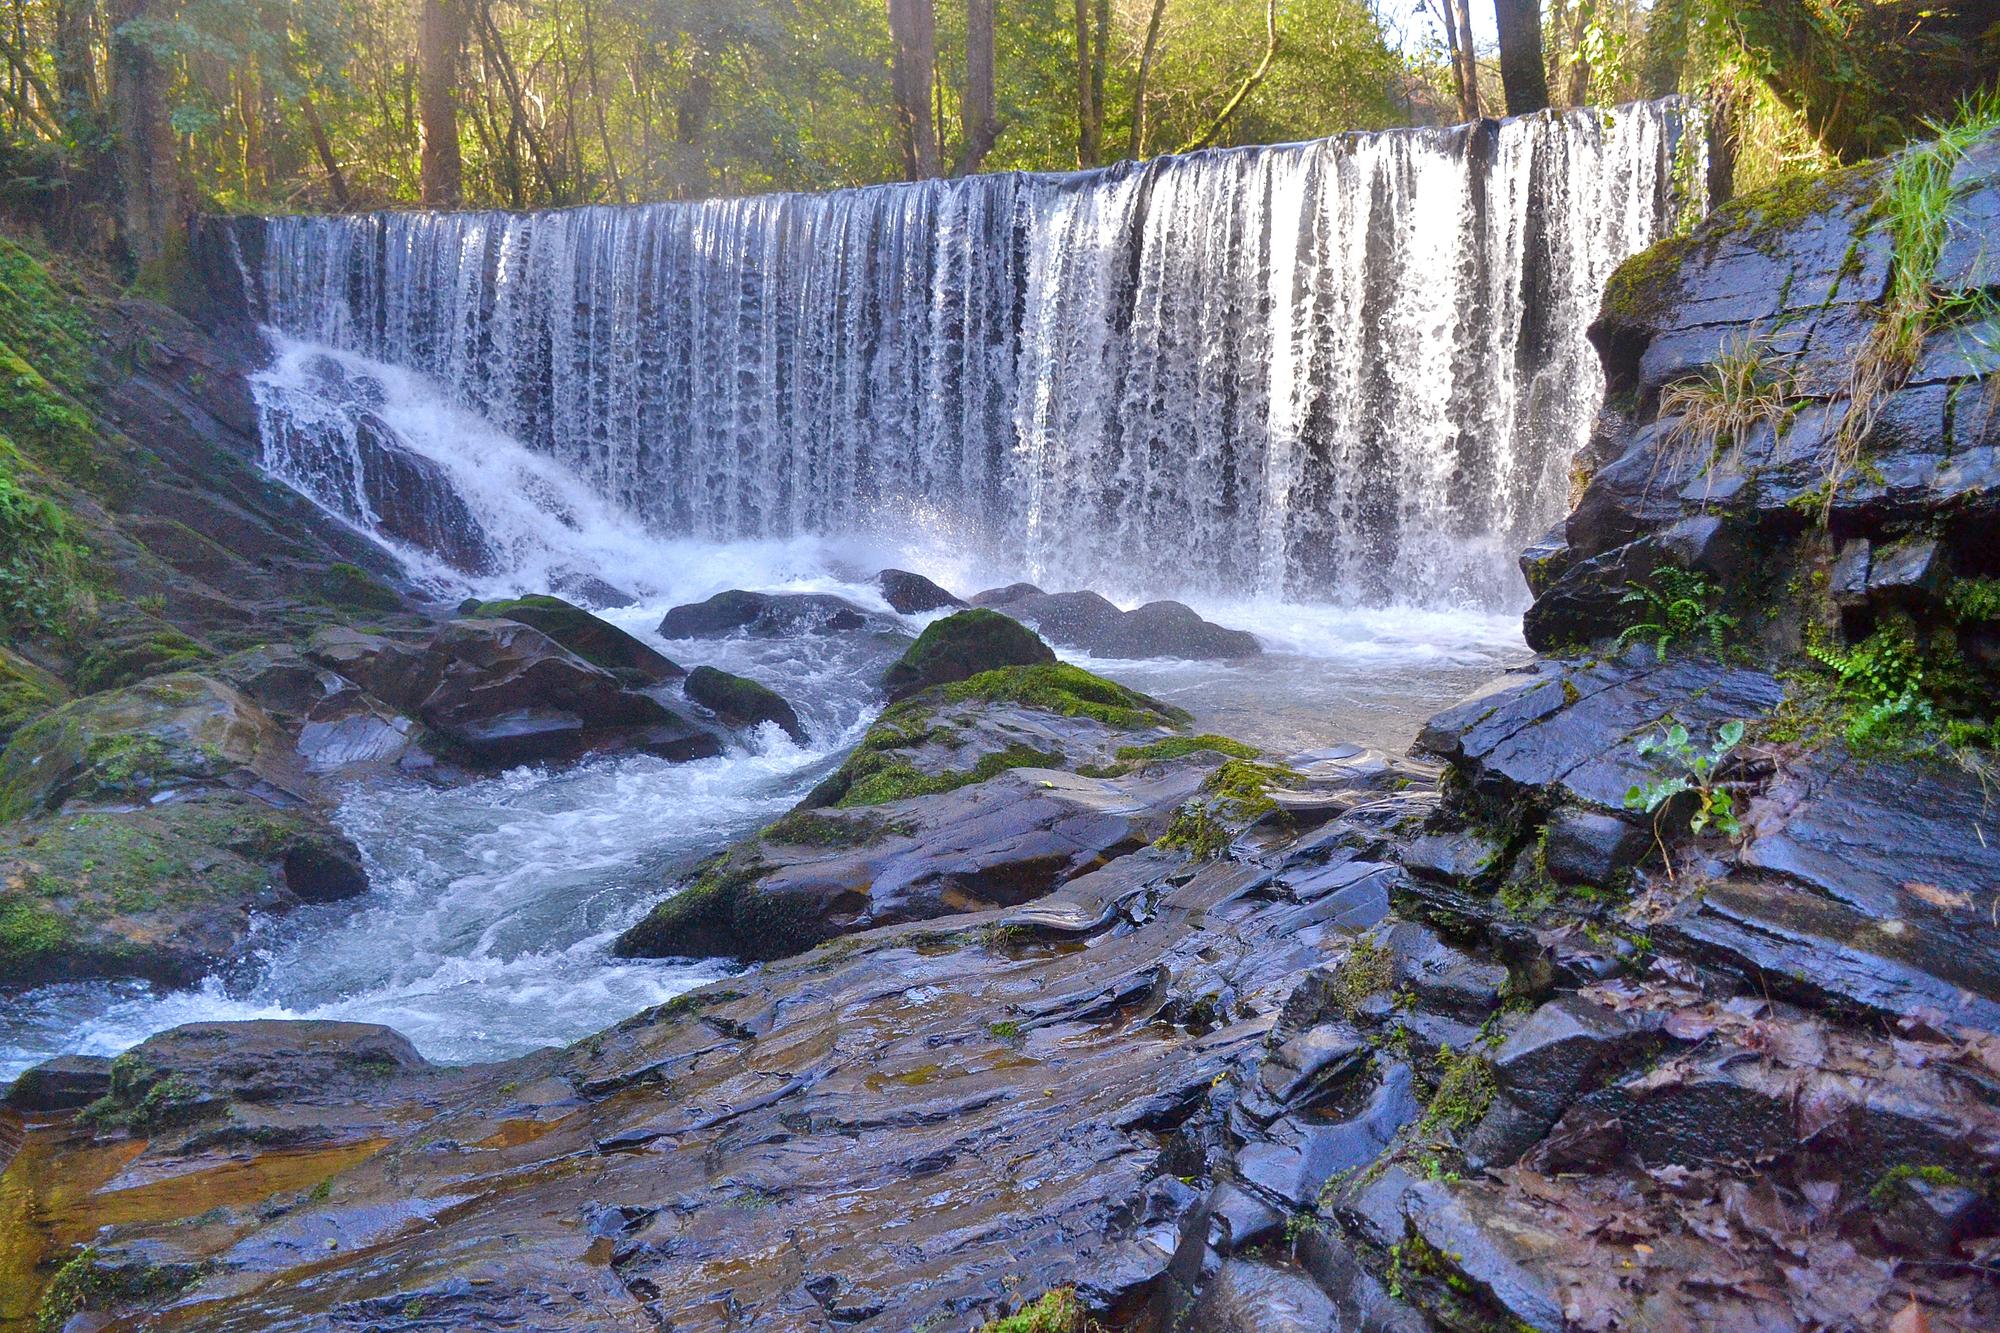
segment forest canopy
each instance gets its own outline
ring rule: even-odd
[[[1478,26],[1465,0],[660,0],[0,0],[0,205],[72,240],[121,244],[138,261],[154,256],[190,209],[272,211],[418,205],[530,207],[842,186],[982,170],[1061,170],[1214,145],[1266,142],[1682,92],[1709,96],[1728,116],[1752,181],[1890,148],[1992,74],[2000,32],[1990,4],[1899,0],[1481,0]],[[1497,19],[1498,44],[1481,38],[1488,13]]]

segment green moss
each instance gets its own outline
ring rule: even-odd
[[[1425,1133],[1441,1129],[1463,1133],[1484,1116],[1491,1105],[1495,1090],[1491,1065],[1484,1057],[1472,1051],[1456,1053],[1447,1045],[1441,1047],[1438,1055],[1434,1090],[1419,1125]]]
[[[1693,250],[1692,239],[1674,236],[1661,241],[1622,263],[1607,282],[1601,308],[1604,316],[1627,321],[1640,321],[1665,302],[1669,285]]]
[[[30,901],[25,893],[13,891],[0,896],[0,976],[41,974],[60,964],[69,951],[73,931],[69,922],[39,902]]]
[[[981,757],[971,770],[924,773],[905,760],[891,759],[879,753],[869,757],[875,761],[852,766],[849,785],[836,805],[845,808],[875,805],[916,796],[940,794],[985,781],[1011,769],[1027,767],[1061,768],[1066,758],[1060,751],[1042,751],[1020,743]]]
[[[997,1039],[1007,1042],[1015,1042],[1021,1039],[1022,1033],[1021,1025],[1017,1021],[1009,1020],[1003,1020],[989,1024],[989,1032]]]
[[[1233,832],[1200,803],[1189,803],[1178,810],[1165,833],[1154,844],[1164,850],[1180,852],[1196,860],[1213,860],[1225,853],[1233,840]]]
[[[1214,734],[1203,734],[1194,736],[1174,736],[1144,745],[1120,747],[1116,752],[1117,763],[1087,767],[1077,770],[1082,776],[1111,777],[1121,776],[1149,763],[1166,761],[1197,753],[1212,753],[1231,758],[1253,759],[1260,753],[1257,749],[1228,737]]]
[[[1904,1164],[1889,1168],[1869,1191],[1868,1199],[1871,1204],[1881,1206],[1889,1202],[1896,1186],[1908,1181],[1914,1181],[1940,1188],[1969,1187],[1969,1182],[1943,1166],[1935,1165],[1912,1165]]]
[[[35,1333],[58,1333],[76,1313],[108,1311],[139,1302],[163,1300],[186,1289],[201,1278],[201,1269],[193,1265],[113,1265],[103,1262],[95,1248],[85,1247],[63,1265],[44,1293],[35,1315]]]
[[[350,563],[336,562],[328,567],[316,580],[316,591],[324,601],[337,607],[361,610],[392,612],[401,609],[402,600],[395,590],[363,569]]]
[[[0,631],[71,637],[90,619],[94,595],[84,570],[88,552],[78,539],[69,512],[49,496],[50,489],[39,470],[26,461],[5,434],[0,434]],[[0,421],[7,421],[4,405],[0,403]]]
[[[913,830],[908,823],[867,816],[836,817],[803,810],[792,812],[765,828],[760,835],[764,841],[787,846],[844,849],[870,845],[893,835],[906,835]]]
[[[4,647],[0,647],[0,747],[4,747],[12,735],[23,726],[65,702],[66,694],[60,681]]]
[[[1061,662],[988,671],[943,687],[943,697],[950,702],[1012,703],[1072,717],[1087,717],[1118,730],[1138,730],[1160,726],[1181,726],[1191,720],[1188,713],[1070,664]]]
[[[1272,787],[1294,787],[1300,782],[1297,775],[1282,767],[1256,763],[1246,759],[1232,759],[1222,765],[1204,781],[1203,790],[1216,800],[1219,809],[1226,817],[1247,821],[1253,820],[1277,808],[1276,802],[1269,794]]]
[[[990,609],[976,608],[961,611],[931,623],[886,675],[884,683],[892,698],[901,698],[931,686],[965,680],[982,672],[1003,667],[1054,663],[1054,654],[1039,637],[1018,621]]]
[[[183,632],[159,622],[151,622],[134,632],[99,641],[83,659],[76,670],[77,687],[84,694],[121,687],[149,676],[175,672],[204,664],[213,654]]]
[[[1392,958],[1389,950],[1371,934],[1363,933],[1354,938],[1347,954],[1331,975],[1332,999],[1351,1020],[1369,998],[1388,991],[1392,980]]]
[[[780,958],[809,950],[826,938],[826,928],[809,904],[788,894],[759,892],[759,883],[769,869],[756,855],[722,853],[701,865],[690,882],[658,905],[619,939],[614,949],[620,956],[735,957],[756,961]]]

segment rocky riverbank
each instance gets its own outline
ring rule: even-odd
[[[2000,1326],[2000,940],[1991,759],[1996,671],[1995,274],[1978,240],[2000,214],[2000,150],[1991,141],[1927,148],[1807,192],[1747,199],[1620,271],[1595,332],[1612,390],[1567,523],[1525,558],[1539,661],[1431,721],[1406,759],[1347,749],[1281,757],[1201,734],[1159,701],[1053,661],[1041,639],[986,607],[940,619],[883,682],[900,699],[800,809],[683,876],[620,947],[763,962],[565,1048],[490,1066],[435,1068],[387,1029],[339,1024],[198,1025],[162,1034],[115,1061],[60,1060],[21,1079],[0,1116],[0,1317],[58,1328],[973,1328],[1044,1298],[1116,1329],[1982,1329]],[[344,759],[452,768],[614,744],[700,745],[726,711],[656,714],[672,672],[550,604],[314,629],[296,660],[345,682],[333,724]],[[231,658],[64,707],[180,710],[154,729],[174,789],[286,808],[255,705],[295,750],[307,733]],[[87,747],[68,770],[34,762],[24,791],[54,818],[107,790],[150,819],[131,777]],[[812,633],[871,632],[851,607],[731,598],[674,611],[730,634],[804,616]],[[1942,172],[1953,201],[1934,246],[1888,222],[1907,172]],[[1102,612],[1086,597],[1014,588],[971,600],[1019,609],[1054,639]],[[1913,355],[1882,331],[1917,318]]]

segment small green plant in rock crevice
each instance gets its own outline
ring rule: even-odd
[[[1844,733],[1849,744],[1858,750],[1893,748],[1898,740],[1908,742],[1935,726],[1936,712],[1926,693],[1926,674],[1920,649],[1908,625],[1886,623],[1850,651],[1822,643],[1809,643],[1805,651],[1814,661],[1834,674],[1836,691],[1846,704]]]
[[[1676,771],[1656,780],[1632,785],[1624,796],[1625,807],[1653,816],[1656,836],[1665,860],[1664,838],[1659,837],[1659,820],[1666,805],[1685,793],[1695,798],[1687,826],[1696,837],[1712,829],[1734,840],[1742,836],[1733,792],[1719,780],[1719,772],[1743,738],[1746,725],[1738,719],[1721,724],[1714,741],[1705,749],[1696,747],[1685,725],[1673,720],[1664,732],[1647,735],[1639,740],[1636,753],[1643,759],[1659,756]]]
[[[1656,567],[1648,584],[1629,582],[1619,605],[1638,605],[1647,618],[1622,629],[1615,644],[1620,653],[1636,640],[1651,640],[1658,659],[1663,660],[1673,643],[1704,638],[1718,655],[1724,650],[1727,633],[1739,623],[1735,617],[1721,611],[1717,605],[1723,591],[1704,574],[1667,565]]]
[[[1728,346],[1715,360],[1692,377],[1668,387],[1661,396],[1657,414],[1662,421],[1672,420],[1663,442],[1669,449],[1690,448],[1708,453],[1705,472],[1725,448],[1743,443],[1758,425],[1768,422],[1780,433],[1802,403],[1794,369],[1780,365],[1764,342],[1748,339]]]

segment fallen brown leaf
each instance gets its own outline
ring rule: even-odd
[[[1930,1333],[1931,1326],[1922,1306],[1912,1297],[1907,1305],[1894,1316],[1889,1325],[1889,1333]]]
[[[1970,907],[1972,902],[1970,894],[1946,890],[1937,885],[1915,881],[1906,881],[1901,886],[1904,891],[1925,902],[1944,910],[1964,909]]]

